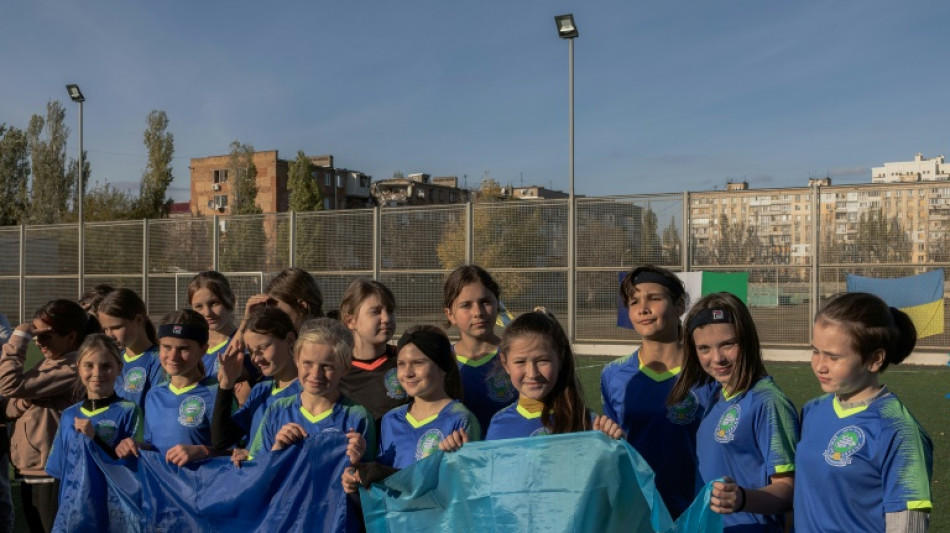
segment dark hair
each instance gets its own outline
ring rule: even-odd
[[[188,294],[188,300],[190,305],[196,292],[202,289],[207,289],[216,297],[217,297],[228,311],[233,311],[235,306],[235,296],[228,280],[224,275],[216,271],[203,271],[194,276],[189,283],[187,288]]]
[[[510,323],[502,336],[498,351],[502,359],[506,364],[511,344],[515,339],[527,336],[537,337],[547,342],[555,353],[560,365],[558,376],[550,393],[543,400],[542,423],[553,434],[574,432],[588,430],[592,428],[583,397],[583,391],[576,373],[573,351],[566,333],[555,317],[543,308],[537,308],[532,312],[522,314]]]
[[[628,272],[621,283],[620,290],[620,296],[625,307],[628,306],[631,299],[635,293],[635,288],[637,284],[643,282],[636,279],[642,274],[653,274],[661,277],[665,279],[663,285],[674,304],[687,304],[687,295],[681,279],[670,270],[652,265],[642,265]]]
[[[444,283],[443,290],[443,309],[451,309],[455,301],[463,289],[467,286],[476,283],[480,283],[486,288],[495,296],[496,300],[500,299],[500,289],[497,283],[487,271],[480,266],[472,264],[460,266],[450,273]],[[451,325],[448,322],[446,326]]]
[[[162,326],[171,324],[176,325],[183,325],[207,331],[209,330],[207,322],[199,313],[191,309],[182,309],[169,312],[162,318],[161,323]],[[203,361],[200,357],[196,368],[200,370],[200,375],[205,376],[205,369]]]
[[[739,298],[728,292],[719,292],[705,296],[696,302],[687,315],[685,324],[694,323],[694,317],[708,309],[724,310],[732,317],[730,323],[733,325],[738,346],[738,356],[729,382],[724,388],[731,394],[748,390],[762,377],[768,375],[762,360],[761,346],[755,325],[749,310]],[[714,379],[704,371],[699,360],[693,332],[704,325],[685,329],[682,340],[684,357],[683,369],[667,400],[667,405],[673,405],[684,400],[693,386],[710,382]]]
[[[99,284],[89,289],[82,295],[78,301],[79,305],[88,312],[92,313],[96,313],[100,303],[105,296],[115,290],[113,286],[106,284]]]
[[[73,332],[77,334],[75,344],[70,351],[74,350],[80,346],[87,335],[101,332],[101,328],[97,319],[89,314],[76,302],[65,299],[57,299],[50,301],[35,312],[34,319],[38,319],[50,326],[55,333],[61,336],[66,336]]]
[[[145,319],[143,323],[147,337],[153,345],[157,343],[157,334],[156,329],[147,312],[146,305],[136,292],[130,289],[125,288],[121,288],[113,291],[103,298],[97,309],[97,313],[99,313],[130,321],[135,320],[135,317],[140,315]]]
[[[853,347],[860,354],[863,363],[868,363],[878,350],[884,350],[885,357],[879,372],[883,372],[890,364],[899,364],[910,355],[917,342],[917,331],[910,317],[904,312],[894,307],[890,307],[880,298],[870,293],[839,293],[824,304],[816,315],[814,323],[836,324],[848,333]]]
[[[258,334],[274,337],[286,340],[290,334],[296,334],[296,329],[290,317],[283,311],[274,307],[264,307],[250,316],[247,321],[245,331],[251,331]]]
[[[427,332],[436,334],[444,338],[447,343],[448,349],[447,353],[442,354],[444,359],[451,360],[452,364],[447,365],[445,369],[444,386],[445,392],[450,398],[461,401],[463,400],[464,396],[461,374],[455,361],[455,357],[451,350],[451,344],[444,330],[436,326],[424,324],[410,327],[405,331],[403,336],[418,332]],[[436,364],[441,369],[441,365]]]
[[[268,284],[265,292],[270,296],[284,302],[293,308],[304,317],[317,318],[322,317],[323,296],[315,280],[311,274],[299,268],[287,268],[276,275]]]
[[[362,303],[369,297],[374,295],[378,297],[383,306],[390,312],[395,309],[395,298],[392,292],[386,285],[381,282],[364,278],[358,278],[351,283],[346,290],[341,301],[340,308],[340,314],[344,323],[348,318],[357,314]]]

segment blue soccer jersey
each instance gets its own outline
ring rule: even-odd
[[[230,336],[222,342],[214,346],[208,346],[206,353],[202,358],[203,365],[205,369],[205,376],[217,379],[218,371],[220,367],[219,356],[225,352],[231,340]],[[245,355],[245,360],[246,362],[249,358]]]
[[[866,406],[844,410],[832,394],[813,399],[802,410],[802,438],[795,455],[795,527],[798,532],[824,532],[885,531],[885,514],[911,510],[929,511],[932,507],[931,483],[933,471],[933,445],[930,438],[915,418],[895,395],[886,392]]]
[[[541,411],[534,413],[527,410],[517,402],[515,402],[504,408],[494,415],[485,437],[486,440],[494,440],[527,437],[543,435],[549,435],[549,430],[542,425]]]
[[[168,377],[161,365],[158,345],[150,347],[141,354],[132,354],[127,348],[123,355],[123,367],[115,382],[115,392],[122,398],[132,402],[144,409],[145,402],[144,398],[149,390],[167,382]]]
[[[449,403],[437,414],[418,422],[409,412],[411,404],[398,407],[387,413],[382,419],[378,463],[401,469],[407,467],[437,451],[440,442],[447,436],[457,430],[464,429],[472,441],[481,440],[481,430],[477,419],[471,411],[460,402],[454,400]]]
[[[301,386],[299,380],[295,380],[289,385],[282,388],[277,388],[273,380],[268,379],[256,384],[252,389],[245,403],[232,414],[232,421],[243,429],[249,442],[256,436],[265,412],[267,408],[279,399],[295,396],[301,392]]]
[[[682,402],[668,407],[665,402],[681,371],[680,366],[661,374],[641,364],[638,351],[632,355],[613,361],[604,368],[601,377],[601,388],[604,415],[618,423],[626,434],[627,440],[647,462],[656,474],[656,486],[672,516],[676,518],[691,504],[701,484],[696,456],[696,433],[705,410],[711,385],[696,387]]]
[[[517,396],[517,392],[512,385],[509,376],[502,366],[496,350],[477,360],[472,360],[456,354],[464,392],[464,403],[477,417],[484,432],[488,430],[492,416],[499,411],[513,402]]]
[[[138,441],[142,441],[143,429],[142,412],[136,404],[116,397],[114,401],[105,406],[93,410],[84,407],[83,401],[64,410],[47,462],[46,471],[53,477],[61,480],[71,461],[68,455],[71,440],[80,438],[80,434],[75,428],[75,419],[89,419],[94,426],[97,440],[112,448],[126,438],[132,438]]]
[[[277,433],[288,423],[295,423],[303,427],[309,436],[327,432],[346,433],[353,429],[363,435],[367,447],[363,457],[367,459],[374,457],[376,448],[376,436],[375,423],[368,410],[342,395],[339,398],[332,408],[322,413],[312,414],[304,408],[300,395],[277,399],[266,409],[259,430],[256,434],[249,451],[251,457],[271,450],[275,442]]]
[[[732,476],[738,485],[747,488],[759,488],[769,484],[770,476],[794,472],[795,447],[799,439],[799,427],[797,413],[793,405],[775,384],[771,377],[763,377],[749,390],[729,398],[723,396],[720,385],[715,387],[715,401],[702,421],[697,434],[697,448],[700,471],[704,484],[725,476]],[[784,515],[763,515],[742,512],[722,515],[724,530],[745,531],[784,531]]]
[[[203,445],[211,445],[211,417],[218,387],[217,380],[206,378],[201,381],[180,389],[168,383],[155,388],[146,396],[144,440],[163,452],[178,444]]]

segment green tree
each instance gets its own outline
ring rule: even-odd
[[[639,236],[638,247],[634,251],[633,264],[656,264],[661,262],[662,258],[662,247],[658,230],[658,221],[657,216],[649,205],[642,210],[641,225]]]
[[[136,200],[130,192],[117,189],[107,182],[101,185],[95,181],[95,186],[84,195],[84,218],[86,222],[122,220],[138,218],[134,208]]]
[[[255,152],[253,146],[248,144],[242,144],[238,141],[233,141],[230,146],[229,163],[229,175],[234,176],[234,198],[231,207],[231,212],[238,215],[247,214],[259,214],[263,211],[256,203],[258,190],[256,181],[257,171],[253,158]]]
[[[290,209],[297,212],[318,211],[323,209],[323,196],[314,175],[315,166],[303,151],[298,151],[296,159],[290,164],[288,173],[289,205]]]
[[[34,223],[45,224],[63,221],[76,183],[76,163],[67,172],[66,143],[70,130],[64,125],[65,111],[59,101],[49,101],[46,116],[33,115],[27,129],[27,140],[31,158],[33,178],[32,182],[29,220]],[[84,177],[88,181],[88,173]]]
[[[4,124],[0,124],[0,197],[4,198],[0,205],[0,225],[16,225],[26,222],[29,208],[29,185],[30,169],[29,148],[26,132],[14,127],[8,127]]]
[[[850,239],[845,235],[827,233],[820,249],[822,261],[829,263],[841,263],[864,264],[909,262],[912,248],[912,242],[896,217],[887,218],[881,209],[871,209],[861,214]]]
[[[670,223],[663,232],[662,239],[663,261],[667,265],[678,265],[682,263],[682,241],[673,217],[670,217]]]
[[[261,264],[260,258],[276,255],[277,238],[267,239],[265,229],[265,221],[263,217],[247,216],[231,216],[226,219],[220,242],[221,246],[220,261],[222,270],[227,271],[247,270],[247,264]],[[234,176],[233,184],[234,196],[230,206],[232,215],[254,215],[261,214],[262,210],[257,204],[257,170],[253,161],[254,151],[253,146],[235,141],[230,144],[229,169],[229,176]],[[272,236],[276,236],[276,224],[270,224]],[[268,246],[274,247],[271,251]]]
[[[164,111],[152,110],[147,117],[147,128],[145,132],[143,141],[148,151],[148,161],[146,169],[142,174],[139,197],[136,203],[136,216],[140,218],[160,218],[167,217],[172,200],[166,197],[167,190],[173,180],[172,165],[174,154],[174,139],[173,134],[167,131],[169,121]]]
[[[718,265],[744,265],[752,263],[756,260],[756,254],[760,247],[760,243],[755,226],[747,224],[741,221],[730,221],[726,215],[721,214],[718,226],[719,235],[711,250],[711,259]]]

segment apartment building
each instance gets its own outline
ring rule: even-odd
[[[941,155],[927,160],[922,153],[917,153],[913,161],[903,162],[886,162],[883,167],[872,167],[872,183],[904,183],[924,181],[937,181],[950,179],[950,166],[945,165],[945,157]]]
[[[458,178],[454,176],[442,177],[432,177],[428,174],[422,173],[414,173],[407,176],[380,180],[371,185],[371,194],[377,205],[385,207],[463,203],[469,201],[469,190],[458,188]]]

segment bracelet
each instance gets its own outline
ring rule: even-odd
[[[12,335],[13,335],[25,338],[28,342],[32,339],[32,335],[26,331],[20,330],[15,329],[12,333]]]
[[[733,511],[734,513],[741,512],[745,507],[747,502],[745,490],[741,486],[737,486],[739,494],[741,494],[742,498],[742,504],[739,506],[734,508]]]

